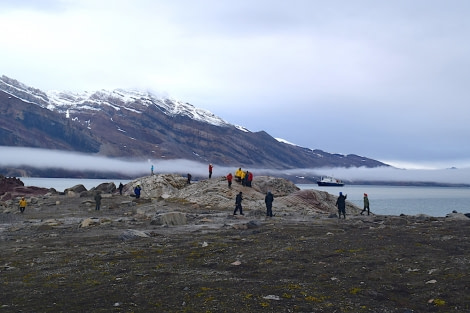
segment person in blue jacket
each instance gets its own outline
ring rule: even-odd
[[[140,198],[141,190],[141,189],[140,185],[137,185],[134,189],[134,193],[136,197],[136,198]]]

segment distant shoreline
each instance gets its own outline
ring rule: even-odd
[[[115,173],[99,173],[79,172],[63,171],[50,173],[44,170],[37,174],[33,173],[25,176],[24,173],[3,173],[4,177],[30,178],[44,178],[67,179],[87,179],[108,180],[112,181],[121,180],[131,180],[136,179],[142,176],[140,173],[132,176],[128,175],[118,175],[122,177],[117,178]],[[372,180],[360,180],[350,181],[343,179],[345,186],[365,185],[376,186],[400,186],[404,187],[408,186],[413,187],[449,187],[466,188],[470,187],[470,184],[460,183],[448,183],[425,181],[402,181]],[[286,179],[296,184],[308,184],[317,185],[317,177],[300,177],[280,174],[274,176]],[[198,177],[197,175],[193,175],[193,180],[195,181],[204,179],[207,177]],[[255,176],[265,176],[265,173],[260,172]]]
[[[343,186],[371,185],[369,186],[395,186],[406,187],[406,186],[415,187],[470,187],[470,184],[466,184],[460,183],[456,184],[435,182],[423,182],[401,181],[356,181],[352,182],[345,180],[342,181],[346,184]],[[292,182],[296,184],[308,184],[317,185],[316,181],[308,179],[308,180],[298,178],[292,179],[292,177],[288,178],[289,177],[282,177],[292,181]],[[330,187],[333,188],[339,188],[337,187]]]

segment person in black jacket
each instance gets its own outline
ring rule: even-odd
[[[268,217],[272,217],[273,216],[272,209],[272,204],[274,199],[273,194],[269,191],[268,191],[265,197],[265,202],[267,210],[267,215]]]
[[[240,215],[244,215],[242,209],[242,204],[241,204],[243,199],[242,196],[242,192],[239,192],[239,194],[237,194],[235,204],[236,205],[235,208],[233,215],[237,215],[237,210],[241,211],[240,212]]]
[[[100,192],[99,191],[97,192],[96,193],[94,197],[96,206],[95,204],[95,210],[100,210],[101,202],[102,197]]]
[[[364,212],[367,211],[367,215],[370,215],[370,211],[368,195],[365,193],[364,192],[363,202],[364,200],[364,205],[363,209],[360,214],[363,215]]]
[[[339,194],[339,196],[336,202],[336,206],[338,207],[338,216],[339,220],[341,218],[341,214],[343,214],[345,220],[346,216],[345,211],[346,204],[345,201],[347,197],[347,195],[343,195],[341,191]]]

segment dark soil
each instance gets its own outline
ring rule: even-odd
[[[284,215],[280,212],[270,220],[247,210],[244,217],[233,217],[230,213],[204,210],[188,204],[159,202],[129,205],[128,198],[117,196],[103,199],[103,209],[97,212],[87,199],[58,196],[44,200],[38,208],[28,207],[23,215],[16,213],[0,213],[0,312],[403,312],[470,312],[470,260],[469,221],[438,218],[375,216],[350,216],[345,220]],[[187,213],[188,225],[167,227],[151,224],[151,219],[138,214],[139,209],[152,207],[159,211],[178,211]],[[120,235],[128,229],[144,231],[151,236],[126,240]],[[102,224],[84,228],[79,227],[80,221],[89,217],[98,217]]]

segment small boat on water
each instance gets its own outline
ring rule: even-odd
[[[322,176],[320,180],[318,181],[317,182],[318,186],[344,186],[344,183],[340,180],[330,176]]]

